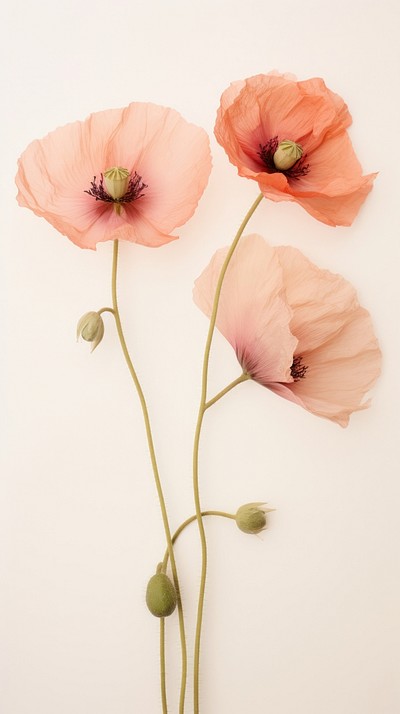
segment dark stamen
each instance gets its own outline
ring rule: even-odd
[[[304,378],[308,369],[308,366],[303,365],[302,360],[302,356],[295,356],[291,368],[291,374],[295,382],[299,381],[299,380]]]
[[[267,169],[268,173],[274,173],[279,172],[284,174],[289,179],[293,179],[297,180],[309,172],[309,164],[305,164],[306,155],[302,156],[290,169],[286,170],[276,169],[273,158],[279,144],[278,136],[276,136],[268,141],[265,145],[259,145],[260,151],[256,153],[258,154]]]
[[[91,189],[83,191],[96,199],[96,201],[100,201],[120,204],[123,203],[129,203],[144,196],[143,190],[148,187],[142,180],[141,176],[134,172],[129,181],[128,188],[123,197],[116,199],[109,195],[105,189],[103,183],[103,173],[97,185],[96,180],[96,175],[91,183]]]

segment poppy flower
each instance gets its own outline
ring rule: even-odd
[[[239,175],[256,181],[265,197],[275,201],[293,201],[298,203],[315,218],[329,225],[350,225],[371,188],[376,174],[363,175],[346,130],[351,123],[351,117],[344,101],[326,87],[322,79],[316,78],[298,82],[289,76],[272,73],[253,77],[233,83],[222,95],[215,128],[215,136],[226,152],[232,164],[237,167]]]
[[[297,249],[290,247],[271,247],[259,236],[253,235],[242,239],[233,255],[224,279],[217,315],[216,326],[232,345],[243,370],[254,380],[281,396],[298,404],[310,412],[346,427],[351,413],[368,407],[363,398],[374,383],[380,371],[381,355],[368,312],[360,306],[354,288],[340,276],[319,268],[312,263]],[[206,315],[210,317],[217,281],[228,249],[220,249],[214,256],[209,265],[195,283],[194,301]]]
[[[175,239],[170,233],[189,219],[194,211],[207,183],[211,167],[209,141],[205,131],[187,122],[175,110],[148,103],[132,103],[125,108],[102,111],[90,115],[85,121],[72,123],[55,130],[41,140],[33,141],[21,156],[16,181],[19,190],[17,198],[20,205],[27,207],[50,222],[54,227],[81,248],[94,248],[98,242],[119,239],[156,247]]]

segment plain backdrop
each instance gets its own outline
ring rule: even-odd
[[[2,11],[1,210],[2,465],[1,488],[1,714],[157,714],[161,712],[158,661],[158,622],[145,610],[145,587],[164,551],[165,543],[139,407],[109,315],[103,342],[94,353],[75,339],[76,322],[83,313],[110,304],[111,243],[101,244],[96,252],[80,250],[43,220],[16,205],[14,179],[17,158],[29,142],[70,121],[84,118],[91,112],[145,100],[173,107],[210,134],[214,166],[207,190],[192,220],[179,231],[180,240],[156,251],[126,243],[121,246],[119,296],[127,340],[148,401],[172,529],[192,513],[191,452],[200,388],[201,362],[208,322],[190,299],[193,282],[216,249],[229,242],[258,191],[256,185],[239,177],[212,135],[220,95],[231,81],[274,69],[304,78],[319,76],[348,103],[353,119],[350,135],[365,173],[380,171],[375,186],[351,228],[329,228],[294,204],[263,202],[248,228],[276,244],[293,244],[321,266],[340,273],[356,285],[362,304],[371,312],[384,357],[382,375],[374,390],[371,409],[355,414],[346,430],[316,417],[254,384],[241,385],[207,413],[201,443],[201,494],[203,508],[233,511],[247,501],[267,501],[274,509],[268,530],[259,537],[244,536],[231,521],[208,519],[209,567],[202,647],[201,714],[264,712],[287,714],[397,714],[400,710],[399,671],[399,293],[399,6],[397,0],[302,0],[240,0],[45,2],[27,3],[16,0]],[[190,673],[200,560],[196,525],[189,527],[176,546],[187,623]],[[239,374],[232,348],[217,334],[211,356],[210,395]],[[167,622],[169,712],[177,712],[180,662],[176,614]],[[193,711],[191,677],[186,712]]]

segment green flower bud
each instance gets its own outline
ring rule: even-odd
[[[79,320],[77,327],[77,340],[80,336],[86,341],[93,343],[91,351],[95,349],[102,340],[104,333],[104,323],[100,314],[92,311],[85,314]]]
[[[267,513],[275,510],[267,508],[265,503],[261,502],[254,502],[243,505],[239,508],[236,514],[236,523],[239,529],[244,532],[250,534],[257,534],[267,528]]]
[[[156,573],[149,581],[146,593],[146,603],[148,608],[153,615],[160,618],[170,616],[175,609],[177,601],[176,591],[173,584],[167,575],[163,573]]]
[[[283,171],[287,170],[293,167],[296,162],[303,156],[303,151],[302,146],[290,140],[282,140],[279,144],[277,149],[274,154],[273,159],[276,168]]]

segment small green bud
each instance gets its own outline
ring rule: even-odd
[[[77,340],[80,336],[86,341],[93,343],[91,351],[95,349],[102,340],[104,333],[104,323],[100,314],[92,311],[85,314],[79,320],[77,327]]]
[[[273,159],[276,168],[283,171],[292,168],[297,161],[303,156],[303,151],[302,146],[291,140],[282,140],[279,144],[277,149],[274,154]]]
[[[156,573],[149,581],[146,593],[146,603],[148,608],[153,615],[157,617],[166,617],[172,614],[175,609],[177,601],[176,591],[173,584],[167,575],[163,573]]]
[[[267,528],[267,513],[275,510],[267,508],[265,503],[261,502],[254,502],[243,505],[239,508],[236,514],[236,523],[239,529],[244,532],[250,534],[257,534]]]

